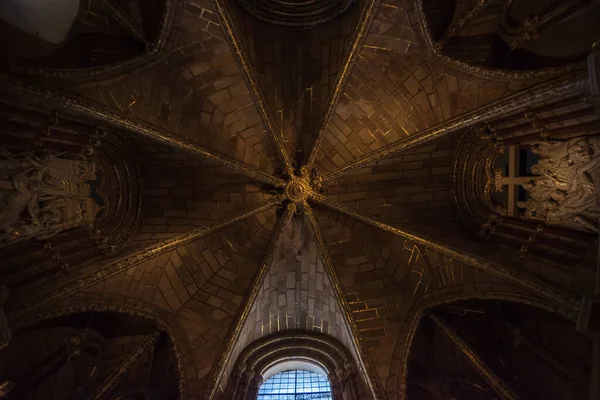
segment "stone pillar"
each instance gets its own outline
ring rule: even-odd
[[[246,370],[242,375],[240,381],[235,390],[232,400],[242,400],[250,398],[248,393],[252,392],[251,387],[253,384],[255,378],[255,374],[253,370]]]
[[[11,334],[2,308],[8,297],[8,290],[5,286],[0,286],[0,350],[7,346],[11,338]]]
[[[342,376],[341,372],[339,370],[334,373],[328,373],[328,379],[330,383],[333,399],[345,400],[343,393],[344,392],[343,387],[344,382]]]
[[[241,392],[242,387],[245,387],[246,369],[246,364],[237,364],[234,370],[231,375],[230,382],[226,388],[223,398],[232,399],[236,399],[238,394]]]
[[[0,286],[0,351],[7,346],[11,338],[11,334],[2,307],[6,301],[8,296],[8,290],[5,286]],[[14,383],[9,381],[0,382],[0,398],[3,398],[8,395],[10,391],[14,388]]]
[[[246,394],[243,399],[246,400],[253,400],[257,398],[259,389],[263,381],[263,378],[261,374],[257,373],[256,373],[252,379],[248,387]]]
[[[590,400],[595,400],[600,398],[600,234],[599,237],[599,242],[596,267],[596,274],[595,285],[593,294],[585,295],[581,304],[580,312],[577,323],[578,330],[592,335],[593,339],[592,369],[590,387],[590,392],[589,396]]]
[[[600,104],[600,40],[593,45],[592,50],[588,58],[588,65],[589,81],[590,87],[589,91],[596,104]]]

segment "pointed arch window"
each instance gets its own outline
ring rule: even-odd
[[[264,381],[259,388],[257,400],[332,400],[332,394],[330,382],[326,376],[322,373],[299,369],[281,371],[273,375]]]

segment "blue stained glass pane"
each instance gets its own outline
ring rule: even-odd
[[[291,370],[282,372],[273,376],[268,379],[260,386],[257,400],[332,400],[331,388],[328,379],[324,376],[313,372],[300,370]]]

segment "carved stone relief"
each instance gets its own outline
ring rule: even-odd
[[[529,200],[517,202],[517,206],[525,211],[527,217],[543,220],[552,225],[559,225],[575,229],[598,232],[598,219],[600,215],[600,208],[597,195],[596,180],[600,173],[600,137],[574,138],[568,141],[552,143],[537,143],[532,146],[532,152],[541,156],[540,161],[530,169],[541,178],[521,185],[529,194]]]
[[[54,152],[46,152],[41,155],[34,152],[26,152],[16,153],[0,148],[0,246],[32,238],[45,239],[71,227],[92,225],[102,207],[92,196],[91,182],[96,180],[96,165],[94,161],[74,158],[64,153]]]

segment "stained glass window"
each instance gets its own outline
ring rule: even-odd
[[[260,386],[257,400],[332,400],[331,388],[328,379],[323,375],[313,372],[301,370],[291,370],[282,372],[270,377]]]

